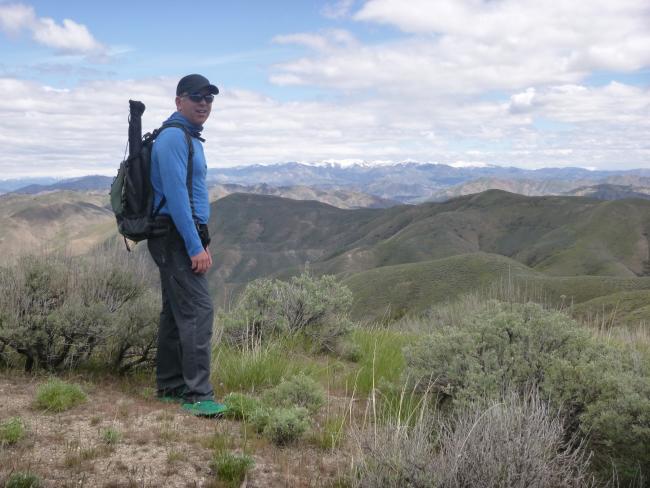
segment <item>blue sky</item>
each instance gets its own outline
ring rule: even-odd
[[[650,4],[645,0],[593,0],[589,2],[544,0],[373,0],[212,2],[192,8],[165,1],[0,1],[0,85],[6,95],[0,103],[0,168],[5,178],[33,175],[71,176],[95,173],[113,174],[124,149],[128,98],[139,98],[146,104],[145,129],[154,128],[174,110],[174,86],[182,75],[201,72],[222,89],[205,128],[207,164],[214,167],[290,161],[381,164],[405,161],[436,162],[457,165],[509,165],[529,168],[571,166],[618,170],[650,166]]]

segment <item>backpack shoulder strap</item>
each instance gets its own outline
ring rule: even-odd
[[[186,183],[188,191],[192,217],[195,218],[195,213],[193,199],[193,186],[192,182],[194,149],[193,148],[192,137],[186,127],[179,123],[168,123],[163,125],[158,129],[156,129],[153,134],[151,134],[153,140],[165,129],[171,127],[180,128],[185,135],[186,141],[188,145],[188,158]],[[166,202],[164,194],[153,215],[154,219],[156,217]]]

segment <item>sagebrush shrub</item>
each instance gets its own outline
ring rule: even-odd
[[[536,391],[522,396],[513,392],[501,400],[487,405],[475,404],[461,410],[441,425],[438,449],[432,466],[437,488],[459,488],[473,486],[488,486],[552,488],[585,488],[596,485],[589,474],[589,456],[582,445],[566,435],[562,420],[557,411],[552,411],[548,404],[540,400]]]
[[[354,433],[353,437],[359,445],[359,453],[351,483],[354,488],[373,488],[377,487],[396,488],[407,487],[418,488],[435,488],[433,461],[435,453],[433,420],[429,417],[421,417],[414,425],[405,424],[396,419],[381,425]]]
[[[0,269],[0,335],[0,343],[25,357],[25,370],[41,367],[50,370],[74,367],[93,357],[109,362],[117,369],[123,370],[150,359],[155,345],[156,329],[153,318],[158,314],[153,312],[156,299],[144,294],[149,282],[145,263],[140,259],[129,260],[110,255],[115,252],[108,247],[88,257],[75,258],[61,254],[47,254],[22,257],[16,264]]]
[[[159,298],[150,291],[146,292],[124,304],[113,318],[112,334],[109,338],[106,345],[108,360],[113,369],[124,372],[142,364],[152,364],[155,358],[157,343],[157,334],[160,310]]]
[[[588,475],[589,458],[582,446],[567,439],[561,418],[544,403],[534,391],[522,399],[516,392],[488,405],[480,403],[468,405],[443,421],[435,420],[423,407],[414,424],[402,423],[396,415],[384,424],[359,432],[354,436],[359,443],[359,455],[352,483],[355,487],[420,488],[516,487],[553,488],[588,487],[594,484]]]
[[[271,416],[272,410],[268,407],[264,406],[260,406],[254,410],[250,418],[250,421],[253,426],[254,430],[259,434],[263,433],[265,429],[269,422]]]
[[[312,337],[318,349],[333,350],[338,339],[347,332],[349,325],[348,317],[352,301],[352,295],[349,289],[337,281],[334,276],[313,277],[308,272],[287,281],[263,279],[253,281],[247,285],[236,306],[229,313],[221,313],[219,319],[224,328],[224,337],[229,343],[238,345],[266,340],[281,333],[290,333],[303,332]]]
[[[561,408],[570,432],[580,432],[595,452],[594,466],[602,466],[604,472],[611,471],[613,465],[624,483],[639,473],[650,473],[650,358],[633,349],[602,342],[563,313],[545,310],[537,305],[492,304],[486,311],[470,314],[452,328],[433,324],[431,334],[405,349],[406,366],[404,379],[425,388],[430,385],[457,407],[467,406],[487,398],[499,398],[508,388],[523,392],[532,387],[539,387],[542,393],[551,400],[556,408]]]
[[[324,404],[325,398],[325,393],[322,386],[312,378],[308,376],[300,374],[282,382],[278,385],[264,394],[264,400],[268,403],[277,407],[303,407],[314,414]]]
[[[295,442],[303,435],[310,426],[309,415],[307,409],[300,407],[293,407],[291,408],[280,408],[272,410],[268,417],[266,425],[263,430],[263,434],[276,445],[281,446]]]

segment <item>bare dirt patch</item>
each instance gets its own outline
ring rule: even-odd
[[[77,380],[88,394],[88,402],[63,413],[50,413],[37,410],[32,406],[37,387],[47,379],[10,372],[0,372],[0,422],[15,416],[21,417],[27,426],[27,437],[13,446],[0,446],[0,487],[12,472],[30,471],[39,475],[47,487],[220,487],[209,467],[213,454],[211,441],[215,436],[228,439],[229,446],[235,453],[246,449],[255,461],[255,467],[249,472],[245,487],[329,487],[347,465],[343,452],[314,448],[307,440],[295,446],[280,449],[254,434],[241,423],[222,419],[202,419],[183,413],[178,405],[160,403],[141,390],[129,394],[120,382],[96,384]],[[119,439],[114,443],[107,442],[106,430],[117,431]]]

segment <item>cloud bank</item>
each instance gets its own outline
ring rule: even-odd
[[[465,165],[497,164],[533,168],[548,166],[578,166],[605,169],[628,169],[650,165],[650,85],[646,74],[650,61],[650,4],[645,0],[626,0],[558,3],[550,0],[412,0],[405,2],[394,0],[342,1],[329,3],[323,12],[337,28],[277,35],[271,41],[280,47],[300,46],[300,55],[269,67],[268,80],[288,93],[296,86],[316,88],[326,95],[283,101],[259,93],[222,85],[204,133],[209,166],[225,166],[292,161],[415,161]],[[141,99],[147,106],[143,126],[151,131],[174,110],[173,97],[176,80],[155,77],[140,80],[88,81],[68,89],[56,90],[40,82],[0,77],[0,90],[13,96],[0,98],[0,170],[6,175],[49,174],[65,176],[94,173],[113,174],[123,154],[126,138],[128,99]],[[38,18],[30,6],[0,4],[0,30],[13,37],[28,31],[41,43],[56,49],[99,50],[98,43],[84,26],[73,22]],[[339,28],[346,23],[389,31],[369,42],[350,30]]]

